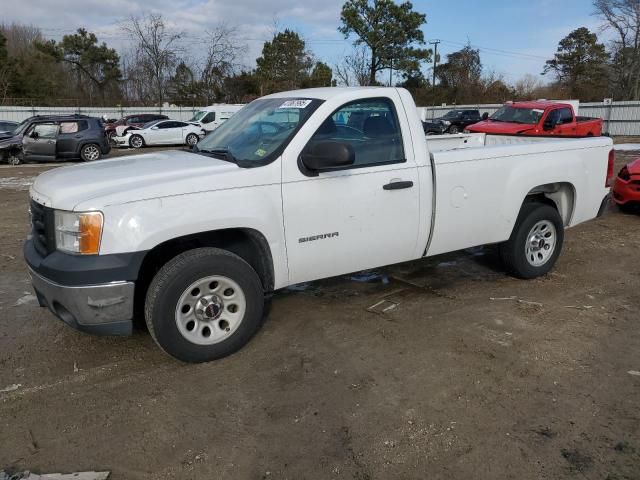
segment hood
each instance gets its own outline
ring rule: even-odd
[[[633,175],[640,175],[640,158],[638,158],[633,161],[628,164],[627,163],[627,168],[630,174]]]
[[[4,148],[18,144],[21,144],[23,135],[19,134],[14,136],[10,135],[3,135],[5,136],[0,135],[0,149]]]
[[[536,125],[526,125],[518,123],[500,122],[486,120],[471,125],[465,128],[474,133],[482,133],[509,134],[513,135],[529,133],[538,133],[537,130]]]
[[[143,200],[201,192],[278,183],[280,179],[280,168],[275,163],[259,168],[241,168],[233,163],[198,154],[176,150],[123,157],[50,170],[37,177],[31,188],[31,196],[44,205],[63,210],[85,210],[100,209],[106,206],[128,203]]]

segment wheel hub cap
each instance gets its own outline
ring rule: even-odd
[[[233,280],[227,277],[219,276],[209,276],[196,281],[186,288],[178,300],[175,313],[176,326],[183,337],[192,343],[200,345],[211,345],[225,340],[235,332],[242,322],[246,311],[246,301],[244,293],[239,285]]]
[[[528,235],[528,241],[525,247],[525,252],[527,260],[532,266],[538,267],[544,265],[551,257],[555,249],[557,234],[554,224],[546,220],[542,220],[534,225]]]

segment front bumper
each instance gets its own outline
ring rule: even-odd
[[[80,286],[63,286],[41,276],[30,270],[33,287],[41,307],[46,307],[56,316],[67,324],[81,331],[101,335],[130,335],[132,331],[132,325],[134,298],[134,282],[113,282],[104,284]]]
[[[629,203],[640,203],[640,183],[635,175],[630,181],[626,181],[617,176],[612,190],[613,192],[613,199],[616,204],[623,205]]]
[[[70,255],[57,250],[42,256],[35,248],[32,238],[24,243],[24,257],[30,272],[33,286],[41,306],[46,307],[55,315],[66,323],[73,327],[86,332],[103,335],[126,335],[131,333],[133,320],[135,284],[146,252],[103,255]]]

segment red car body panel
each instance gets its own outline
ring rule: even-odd
[[[625,166],[616,177],[613,188],[613,201],[622,206],[628,203],[640,203],[640,157]],[[626,168],[627,174],[623,174]],[[620,176],[623,175],[625,179]]]
[[[575,116],[572,104],[544,101],[532,101],[528,102],[516,102],[506,105],[517,108],[543,110],[544,111],[537,124],[512,123],[501,121],[493,121],[489,119],[469,126],[465,129],[474,133],[482,133],[504,135],[549,136],[577,137],[598,136],[602,134],[603,119]],[[544,128],[545,119],[554,111],[567,108],[571,109],[572,118],[571,122],[556,125],[550,130]]]

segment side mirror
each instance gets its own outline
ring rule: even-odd
[[[154,126],[150,128],[153,130],[157,130],[158,128],[158,126]]]
[[[309,170],[315,172],[343,167],[353,165],[355,158],[355,153],[353,149],[350,145],[344,143],[328,141],[326,142],[320,142],[308,148],[303,151],[300,158],[303,165]]]
[[[556,124],[552,119],[547,118],[544,122],[543,125],[543,130],[548,131],[552,130],[555,128]]]
[[[489,114],[488,112],[484,112],[481,117],[483,121],[488,119],[489,118]]]
[[[34,130],[35,131],[32,131],[29,135],[31,138],[36,139],[39,137],[39,133],[38,132]]]

